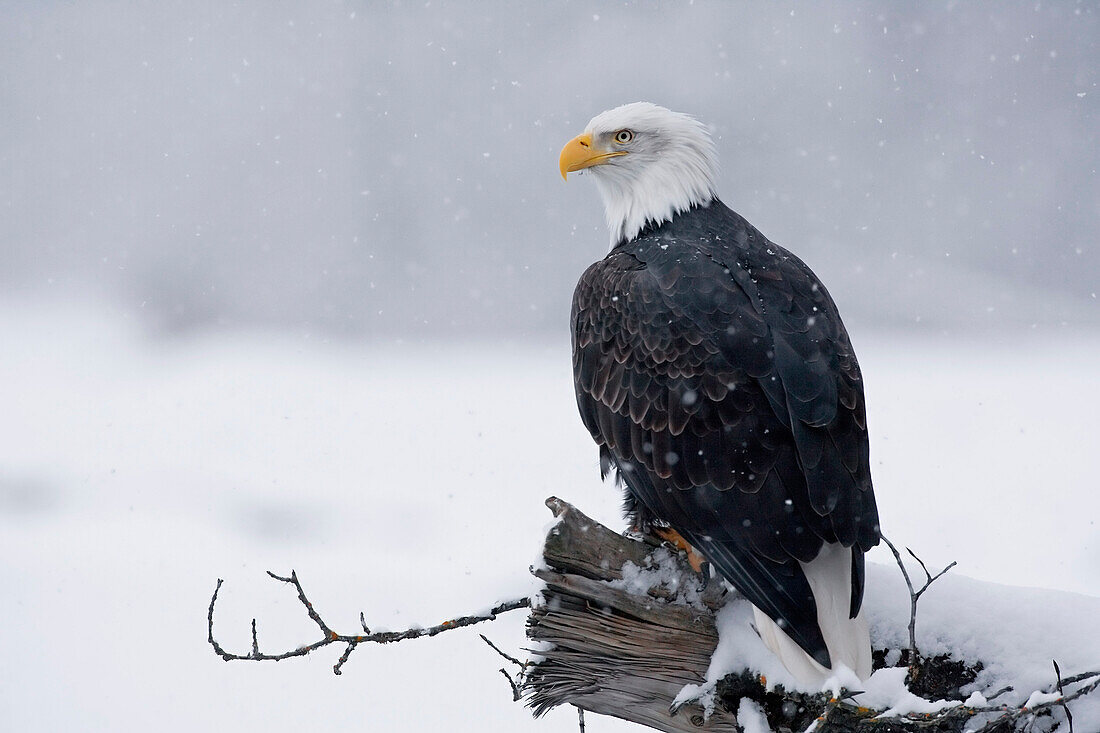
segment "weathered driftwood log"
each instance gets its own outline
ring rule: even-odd
[[[529,638],[552,645],[539,654],[544,657],[526,676],[526,690],[537,715],[565,702],[592,712],[618,717],[664,731],[738,731],[734,715],[720,708],[706,720],[700,705],[689,705],[673,716],[668,708],[685,684],[703,682],[718,637],[713,617],[724,592],[719,583],[710,583],[695,605],[667,603],[681,589],[665,585],[652,588],[652,599],[602,581],[623,581],[627,562],[635,568],[648,568],[657,546],[619,535],[591,519],[566,502],[551,497],[546,503],[560,520],[547,537],[543,555],[548,567],[533,572],[546,583],[545,602],[529,617]],[[700,582],[685,562],[670,558],[679,565],[681,582]]]
[[[1012,731],[1018,713],[1007,707],[968,708],[961,705],[934,715],[887,719],[877,717],[879,712],[827,697],[768,689],[750,672],[727,676],[717,684],[710,716],[699,703],[691,703],[671,714],[670,705],[685,685],[703,683],[718,638],[714,615],[726,599],[722,583],[712,581],[699,593],[701,581],[684,560],[651,542],[625,537],[599,524],[566,502],[552,497],[546,503],[560,521],[548,533],[543,553],[546,566],[532,571],[545,582],[544,603],[533,608],[528,621],[528,636],[537,643],[540,660],[526,669],[522,692],[537,715],[566,702],[587,711],[621,718],[662,731],[739,731],[735,716],[743,698],[754,701],[774,731],[790,731],[902,733],[916,731],[960,731],[980,720],[981,731]],[[935,689],[919,690],[933,698],[957,698],[959,687],[973,681],[978,667],[945,658],[921,660],[916,670],[925,680],[940,679]],[[641,594],[648,584],[639,582],[639,570],[659,564],[658,578],[664,582]],[[881,667],[884,651],[878,649],[875,659]]]

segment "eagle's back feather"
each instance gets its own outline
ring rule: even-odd
[[[572,311],[573,362],[578,405],[585,424],[601,448],[604,465],[616,469],[628,491],[628,502],[643,519],[657,518],[675,528],[760,610],[779,623],[798,645],[827,668],[831,657],[817,621],[817,606],[801,563],[810,563],[827,543],[851,549],[849,616],[855,617],[863,599],[863,553],[879,541],[878,520],[871,484],[862,379],[849,339],[829,294],[809,268],[715,199],[707,206],[697,206],[620,244],[583,274],[575,292]]]

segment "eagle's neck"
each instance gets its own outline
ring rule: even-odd
[[[701,156],[696,160],[682,158],[675,161],[658,160],[645,167],[642,171],[631,171],[625,166],[602,166],[594,170],[596,182],[604,203],[607,223],[610,231],[610,243],[613,248],[618,242],[632,240],[648,225],[658,225],[694,207],[707,207],[716,197],[713,181],[713,168],[707,159]]]

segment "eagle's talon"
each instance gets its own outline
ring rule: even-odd
[[[703,565],[706,561],[688,542],[681,534],[674,529],[661,527],[655,527],[652,534],[664,541],[663,543],[678,551],[682,551],[686,554],[686,558],[693,571],[698,574],[702,572]]]

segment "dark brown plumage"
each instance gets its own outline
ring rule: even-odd
[[[826,542],[852,547],[851,616],[859,610],[863,593],[863,553],[879,542],[878,517],[871,486],[863,389],[859,367],[834,302],[812,271],[796,257],[770,241],[716,198],[706,206],[696,206],[617,245],[583,274],[574,293],[572,313],[573,364],[578,405],[585,424],[599,446],[604,467],[615,471],[626,487],[628,508],[638,522],[667,524],[677,530],[738,589],[824,667],[830,667],[829,654],[817,624],[815,600],[799,563],[812,561]]]

